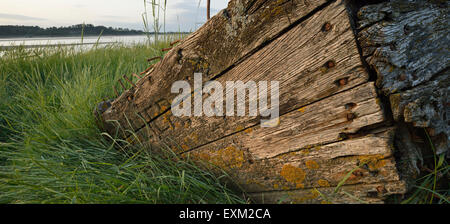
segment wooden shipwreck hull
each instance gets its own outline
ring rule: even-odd
[[[448,108],[449,79],[448,74],[448,29],[447,25],[448,3],[418,1],[414,7],[410,1],[396,1],[367,5],[358,1],[230,0],[228,7],[209,20],[205,25],[172,48],[160,61],[129,89],[124,92],[106,108],[98,108],[103,129],[114,135],[118,134],[130,142],[141,141],[153,146],[167,145],[182,156],[209,162],[208,170],[224,169],[230,175],[233,183],[239,185],[255,202],[262,203],[358,203],[362,202],[381,203],[387,196],[406,193],[408,189],[408,178],[416,174],[419,146],[410,138],[415,127],[427,127],[439,147],[441,153],[445,153],[449,145]],[[171,113],[171,104],[177,95],[170,92],[173,82],[184,80],[193,85],[195,72],[203,74],[203,83],[213,79],[225,86],[226,81],[279,81],[280,92],[279,99],[280,118],[277,127],[260,127],[261,117],[248,116],[198,117],[191,116],[177,117]],[[440,50],[432,47],[438,42],[445,45]],[[413,43],[418,44],[414,50],[410,49]],[[421,23],[413,21],[426,17]],[[406,163],[397,164],[402,158]],[[209,94],[203,94],[205,100]]]

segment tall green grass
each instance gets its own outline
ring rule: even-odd
[[[121,140],[105,134],[98,130],[92,110],[97,103],[115,95],[112,87],[122,75],[142,71],[148,66],[147,58],[159,55],[161,48],[169,46],[167,42],[159,42],[154,45],[142,45],[127,47],[118,45],[84,52],[78,52],[68,48],[28,50],[18,48],[0,58],[0,203],[244,203],[244,201],[220,183],[220,179],[198,168],[187,160],[178,160],[176,156],[168,151],[163,155],[153,155],[141,145],[132,146]]]
[[[422,171],[423,173],[420,177],[416,179],[409,197],[401,202],[403,204],[450,204],[450,187],[449,183],[450,166],[444,157],[446,157],[445,153],[438,156],[434,145],[426,129],[422,130],[425,135],[429,147],[429,152],[427,152],[423,158],[425,162],[429,166],[434,169],[426,171]]]

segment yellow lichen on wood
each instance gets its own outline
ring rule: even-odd
[[[305,195],[303,196],[298,196],[292,193],[288,193],[289,196],[292,201],[292,202],[297,203],[304,203],[309,200],[313,200],[318,198],[320,195],[320,193],[315,189],[311,189],[311,191]]]
[[[243,131],[245,127],[242,125],[238,125],[235,131],[238,132],[242,131],[242,129]]]
[[[230,146],[223,149],[218,150],[217,153],[208,154],[204,153],[197,153],[193,152],[193,156],[199,156],[203,160],[223,169],[239,168],[243,166],[245,160],[244,159],[244,152],[240,150],[233,146]]]
[[[304,171],[300,168],[290,165],[292,164],[287,164],[282,167],[282,169],[280,175],[288,182],[296,184],[297,189],[298,188],[300,188],[303,186],[303,182],[305,178],[306,175]]]
[[[198,142],[198,138],[199,138],[197,134],[194,132],[189,135],[189,139],[194,143],[196,144]]]
[[[328,181],[324,179],[319,179],[318,181],[318,185],[322,187],[330,187],[330,185]]]
[[[177,122],[173,125],[175,125],[175,129],[176,127],[177,129],[182,127],[181,123],[179,122]]]
[[[309,169],[316,169],[320,168],[319,164],[315,161],[311,160],[309,160],[305,162],[306,167]]]
[[[181,144],[181,148],[185,151],[189,150],[189,147],[187,145],[183,144],[182,146]]]
[[[358,160],[359,160],[361,164],[366,164],[369,168],[371,170],[376,170],[381,168],[385,166],[386,164],[386,162],[383,155],[369,155],[365,156],[358,156]]]
[[[244,162],[244,155],[243,151],[239,150],[235,147],[234,146],[230,146],[223,149],[219,150],[218,155],[219,153],[219,157],[226,163],[224,165],[228,164],[230,167],[231,168],[237,168],[242,167],[242,166]]]

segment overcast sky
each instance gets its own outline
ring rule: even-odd
[[[135,29],[143,30],[142,14],[144,13],[144,0],[0,0],[0,25],[37,25],[42,27],[61,26],[65,26],[83,23]],[[206,0],[167,0],[166,21],[166,31],[192,31],[206,21]],[[215,14],[227,6],[229,0],[211,0],[211,15]],[[152,21],[152,15],[151,8],[148,4],[148,19]]]

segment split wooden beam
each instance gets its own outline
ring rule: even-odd
[[[227,8],[209,20],[205,25],[172,48],[161,61],[155,64],[153,70],[113,102],[101,115],[106,131],[112,134],[118,133],[131,142],[137,140],[158,146],[168,146],[183,157],[195,160],[203,167],[219,174],[224,170],[229,174],[229,181],[245,190],[254,201],[268,203],[381,203],[389,195],[404,194],[408,188],[400,177],[394,156],[394,147],[396,128],[391,126],[388,111],[374,83],[370,81],[368,70],[363,61],[358,44],[345,1],[299,1],[231,0]],[[176,117],[171,112],[172,101],[178,95],[169,92],[174,81],[184,80],[194,87],[194,73],[203,73],[202,83],[213,80],[225,86],[227,81],[279,81],[280,91],[280,118],[274,127],[261,127],[262,117],[247,116],[195,117]],[[244,99],[248,108],[248,102],[259,99],[246,95]],[[202,100],[209,98],[210,94],[202,94]],[[224,90],[224,96],[231,93]]]

